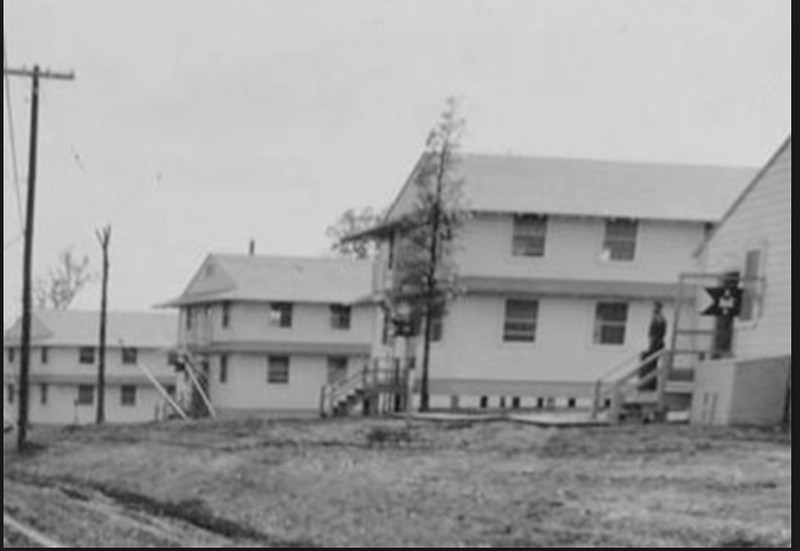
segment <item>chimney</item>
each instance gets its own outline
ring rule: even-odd
[[[255,254],[255,248],[256,246],[254,238],[249,241],[249,254],[250,256],[254,256]]]

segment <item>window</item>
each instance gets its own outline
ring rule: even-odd
[[[41,363],[46,365],[49,361],[49,349],[46,347],[42,347],[40,350],[40,355]]]
[[[268,363],[267,382],[270,384],[289,384],[289,356],[269,356]]]
[[[122,348],[122,363],[128,365],[134,365],[138,363],[138,352],[136,348]]]
[[[228,375],[228,356],[224,354],[221,355],[219,360],[220,364],[219,365],[220,369],[219,374],[219,383],[223,384],[227,383]]]
[[[350,329],[351,319],[351,307],[349,306],[337,304],[330,305],[331,319],[331,328],[345,330]]]
[[[94,402],[94,385],[79,385],[78,390],[77,405],[92,405]]]
[[[636,242],[638,222],[634,220],[618,219],[606,220],[605,235],[603,249],[605,258],[612,261],[632,261],[635,256]]]
[[[9,404],[14,404],[15,400],[15,386],[12,384],[8,384],[7,387],[7,400]]]
[[[602,344],[623,345],[625,340],[625,334],[628,312],[628,305],[625,303],[612,303],[597,303],[596,310],[594,336],[594,342],[597,344]]]
[[[193,312],[191,307],[186,307],[184,311],[185,319],[185,328],[187,331],[193,329]]]
[[[327,380],[329,384],[345,379],[347,377],[348,359],[346,356],[332,356],[327,358]]]
[[[536,215],[518,215],[514,217],[513,223],[512,256],[542,257],[545,253],[545,246],[547,226],[547,217]]]
[[[81,347],[79,350],[79,363],[84,364],[93,364],[95,361],[95,349],[91,347]]]
[[[231,305],[228,301],[222,304],[222,315],[221,324],[223,328],[227,328],[230,326],[231,310]]]
[[[48,392],[49,388],[47,383],[43,383],[41,384],[40,385],[40,403],[45,406],[48,402]]]
[[[534,300],[530,300],[508,299],[505,305],[505,317],[503,335],[503,340],[507,342],[534,342],[535,337],[538,313],[538,301]]]
[[[430,334],[431,342],[440,342],[443,337],[443,317],[441,313],[435,313],[431,319],[431,332]]]
[[[749,321],[757,318],[758,310],[759,296],[761,261],[761,249],[753,249],[746,252],[745,259],[745,263],[743,277],[743,290],[740,315],[740,320],[745,321]]]
[[[7,349],[7,354],[8,362],[10,363],[14,363],[15,359],[15,350],[12,346]]]
[[[136,406],[136,391],[137,389],[135,385],[121,385],[121,406]]]
[[[293,308],[291,303],[271,303],[270,321],[271,325],[279,327],[285,327],[287,328],[292,326],[292,316]]]

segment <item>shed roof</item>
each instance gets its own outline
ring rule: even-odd
[[[168,348],[175,345],[178,328],[177,315],[164,313],[109,311],[107,321],[107,346],[111,348],[125,346],[141,348]],[[100,313],[95,311],[65,310],[33,310],[32,315],[31,340],[34,345],[59,346],[97,346],[99,341]],[[18,346],[21,339],[21,318],[4,335],[4,346]]]
[[[352,303],[370,292],[372,283],[372,261],[334,258],[310,258],[252,255],[212,254],[206,258],[198,273],[180,297],[165,304],[169,306],[224,301],[243,301],[266,302],[278,301],[316,303]],[[208,285],[201,282],[204,277],[213,280]],[[211,265],[211,274],[207,273]]]
[[[463,192],[466,208],[476,212],[519,213],[525,212],[557,215],[615,217],[704,222],[719,221],[731,203],[742,191],[756,172],[755,168],[685,165],[482,154],[463,154],[458,170],[464,181]],[[413,198],[409,196],[420,163],[418,163],[387,215],[386,222],[391,222],[404,214]]]

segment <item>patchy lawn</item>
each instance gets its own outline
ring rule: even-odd
[[[251,420],[33,431],[33,440],[41,446],[22,458],[8,448],[4,454],[4,510],[65,544],[144,547],[213,546],[516,546],[674,546],[791,547],[791,435],[777,431],[651,425],[610,428],[544,429],[506,422],[408,422],[397,420],[272,421]]]

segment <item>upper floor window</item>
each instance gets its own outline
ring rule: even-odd
[[[625,341],[625,336],[628,313],[628,304],[620,302],[601,302],[596,305],[594,336],[595,344],[602,344],[623,345]]]
[[[268,360],[267,381],[270,384],[289,384],[289,356],[269,356]]]
[[[136,406],[136,390],[137,390],[135,385],[121,385],[121,406]]]
[[[16,355],[15,350],[16,349],[12,347],[8,347],[10,348],[7,348],[7,354],[8,362],[10,363],[14,363]]]
[[[331,319],[330,320],[332,328],[346,330],[350,328],[351,322],[351,307],[346,305],[334,304],[330,306]]]
[[[94,385],[79,385],[78,388],[77,405],[92,405],[94,402]]]
[[[42,347],[40,350],[40,359],[42,364],[47,364],[49,361],[49,351],[48,347]]]
[[[505,314],[503,336],[503,340],[507,342],[535,342],[536,328],[538,316],[538,300],[508,299],[505,304]]]
[[[760,295],[760,285],[762,258],[762,249],[751,249],[746,252],[744,269],[742,281],[743,286],[743,290],[740,315],[739,316],[741,321],[749,321],[757,318]]]
[[[632,261],[635,255],[638,224],[637,220],[619,219],[606,220],[603,248],[605,258],[612,261]]]
[[[138,360],[138,352],[136,348],[123,348],[121,353],[122,355],[122,363],[128,365],[137,364]]]
[[[81,347],[79,350],[79,364],[93,364],[95,361],[95,349],[92,347]]]
[[[284,327],[292,327],[292,322],[293,307],[292,303],[281,303],[277,302],[271,304],[270,322],[273,326]]]
[[[228,302],[224,302],[222,305],[222,309],[221,324],[223,328],[227,328],[230,326],[231,314],[231,304]]]
[[[547,217],[538,215],[515,215],[513,222],[512,255],[517,256],[542,257],[545,253],[545,246],[547,227]]]

